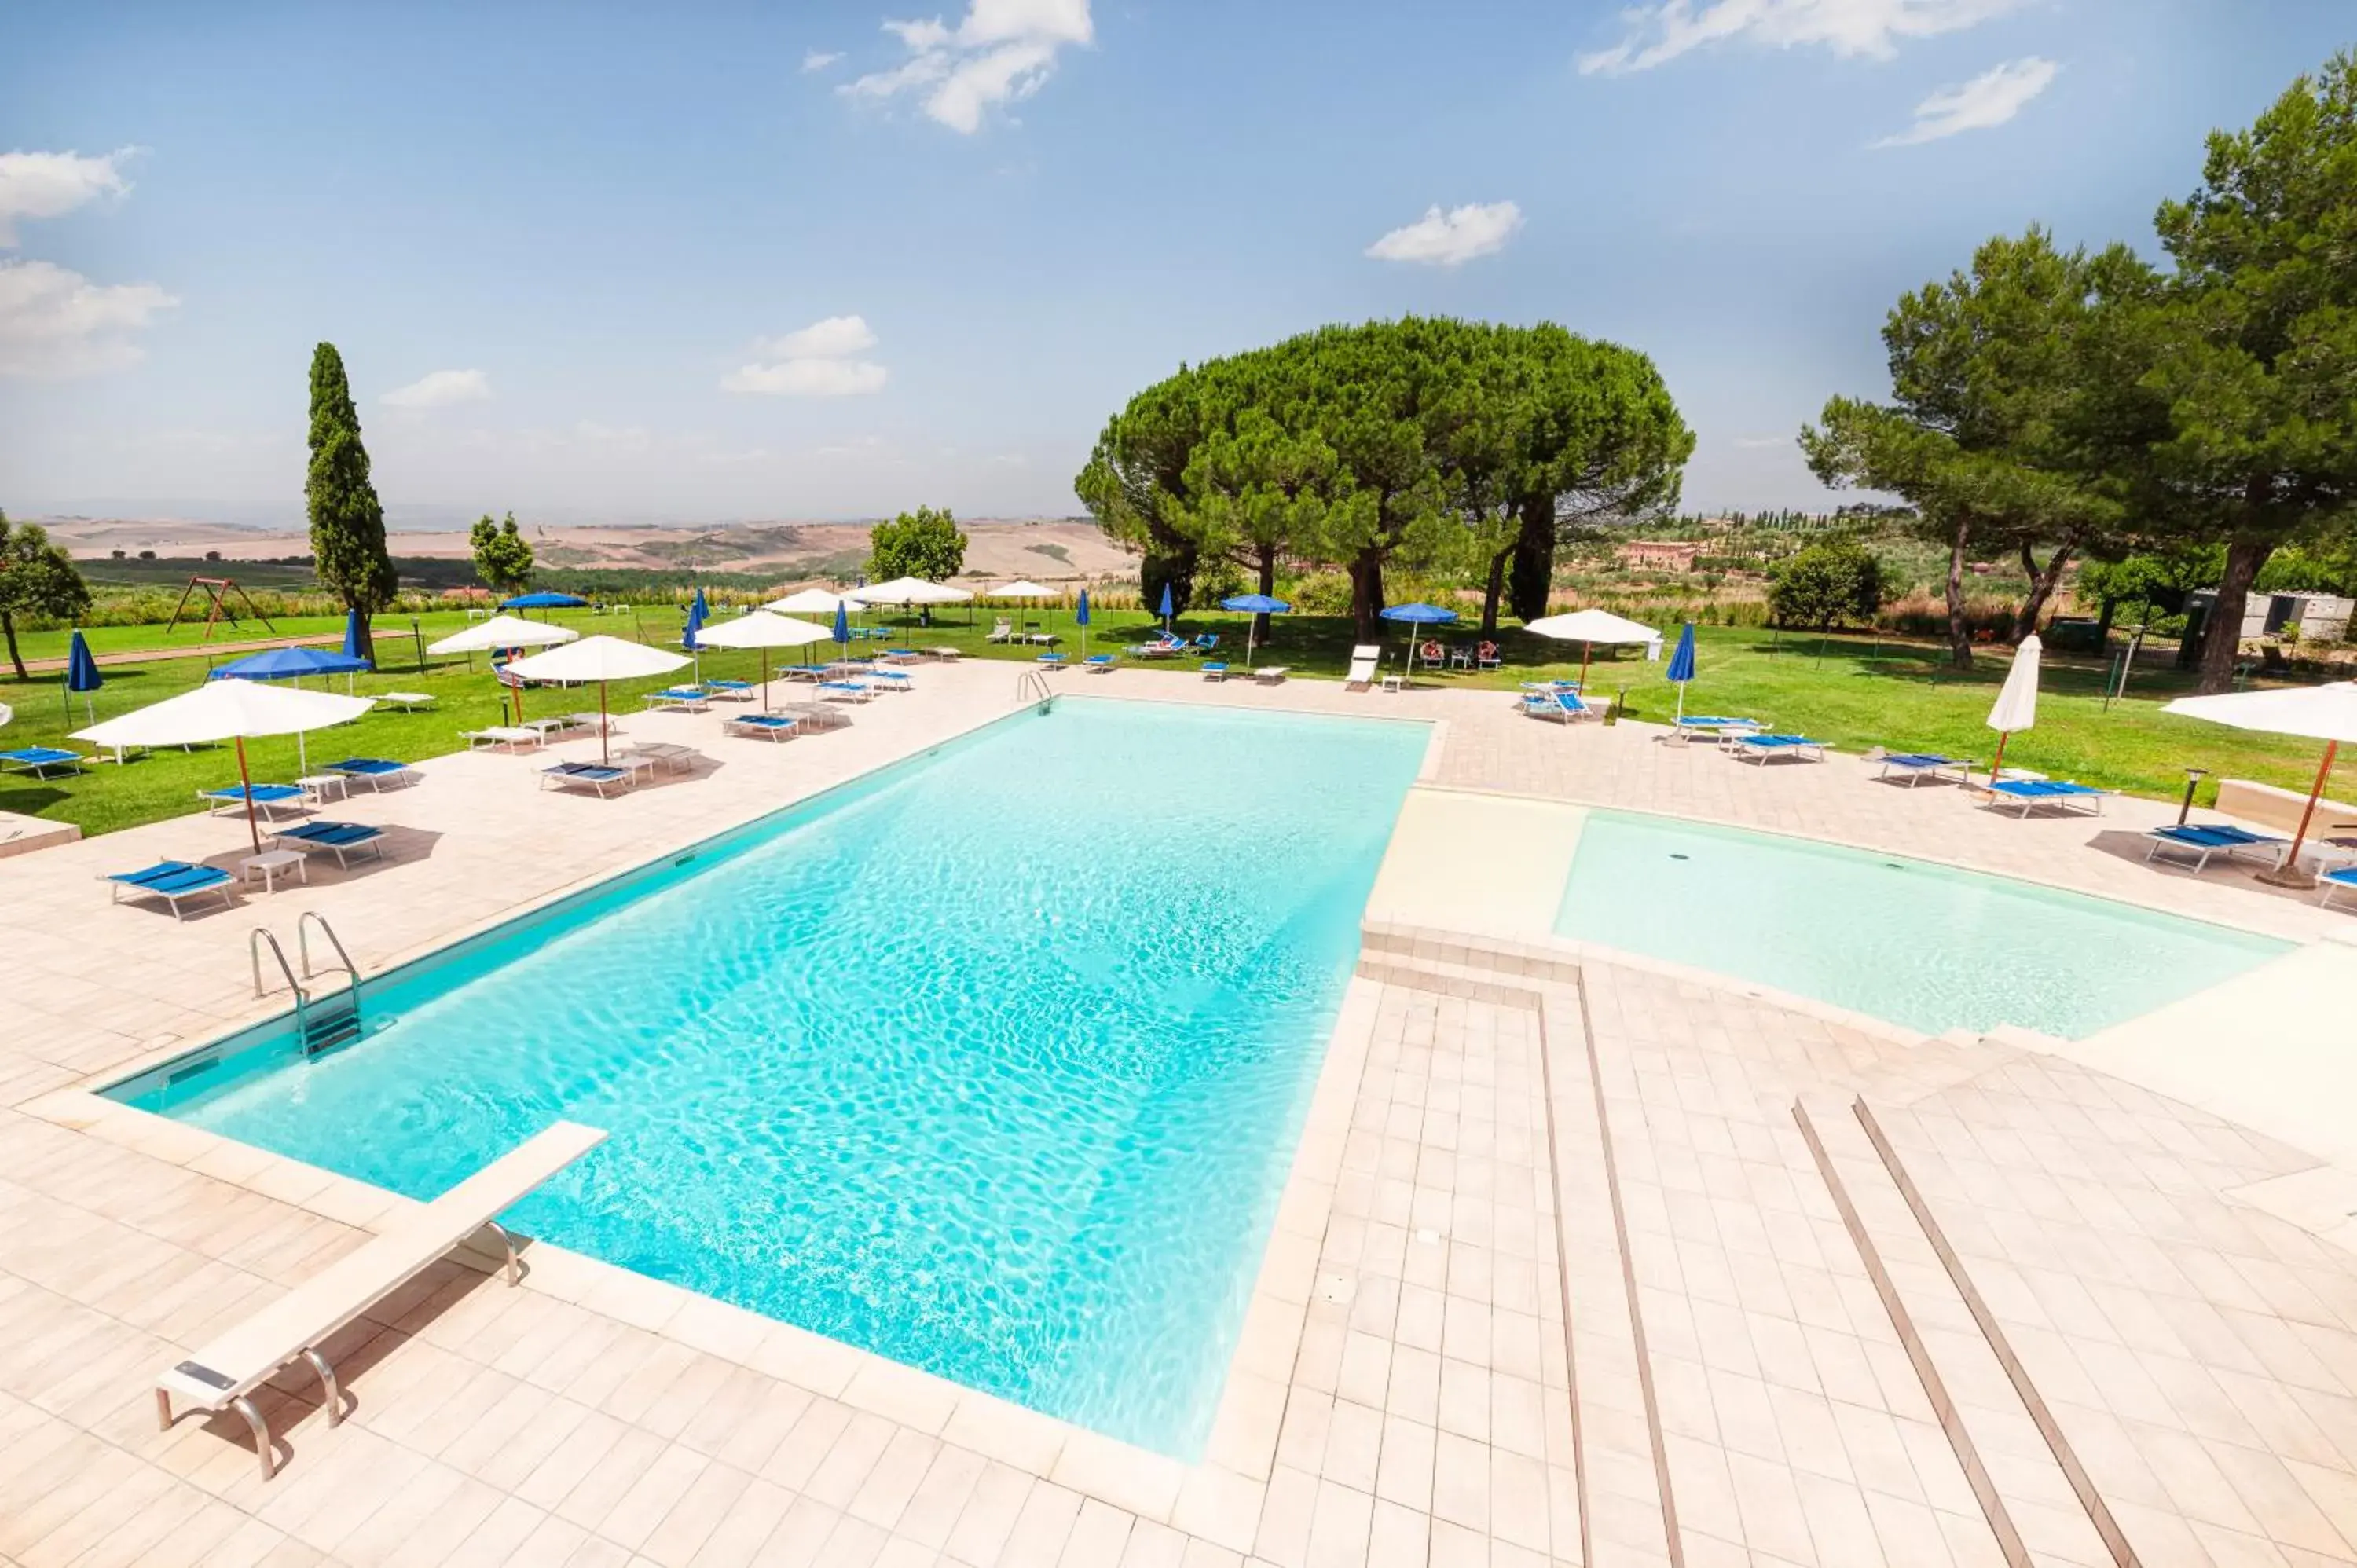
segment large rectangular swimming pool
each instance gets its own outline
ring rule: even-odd
[[[2272,939],[2099,898],[1915,860],[1789,837],[1639,815],[1591,812],[1583,825],[1556,926],[1558,933],[1763,984],[1931,1033],[2011,1025],[2072,1040],[2212,986],[2290,948]]]
[[[307,1062],[285,1024],[118,1087],[118,1099],[420,1198],[433,1196],[559,1116],[609,1129],[611,1139],[513,1213],[529,1232],[1184,1459],[1200,1454],[1344,985],[1375,867],[1428,740],[1426,726],[1069,698],[850,785],[666,865],[370,983],[365,1039]]]

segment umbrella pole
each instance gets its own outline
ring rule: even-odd
[[[768,690],[770,680],[770,661],[768,650],[766,647],[761,650],[761,699],[763,714],[767,715],[770,711],[770,695]]]
[[[1682,721],[1684,702],[1686,692],[1686,682],[1681,681],[1678,684],[1678,693],[1675,717],[1677,721]]]
[[[608,715],[608,693],[607,682],[601,680],[599,683],[600,694],[599,725],[601,741],[601,763],[610,763],[609,732],[610,726]]]
[[[2007,742],[2009,738],[2009,731],[2000,731],[1998,743],[1990,770],[1990,781],[1992,785],[2001,781],[2002,760]]]
[[[261,852],[257,822],[252,786],[242,736],[233,737],[249,824],[249,831],[253,851],[258,855]]]
[[[2328,741],[2318,771],[2291,845],[2276,867],[2258,874],[2256,879],[2273,886],[2294,888],[2305,888],[2315,886],[2314,878],[2298,871],[2298,857],[2310,826],[2318,801],[2328,783],[2337,757],[2338,741]]]

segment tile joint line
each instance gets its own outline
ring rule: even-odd
[[[1794,1100],[1792,1114],[1939,1422],[2010,1568],[2032,1568],[2032,1561],[1923,1342],[1839,1176],[1802,1100]]]
[[[1543,994],[1534,1014],[1546,1130],[1555,1226],[1575,1485],[1578,1506],[1581,1563],[1594,1563],[1589,1520],[1589,1493],[1579,1400],[1579,1379],[1575,1350],[1575,1328],[1562,1183],[1563,1165],[1558,1140],[1551,1062],[1551,1041],[1546,1024],[1546,1011]]]
[[[1641,1312],[1641,1298],[1628,1232],[1598,1053],[1585,986],[1584,969],[1575,971],[1574,986],[1577,998],[1599,1130],[1603,1167],[1619,1249],[1639,1383],[1653,1458],[1670,1568],[1685,1568],[1685,1556],[1673,1494],[1671,1474]]]
[[[1852,1110],[2046,1442],[2118,1568],[2140,1568],[2139,1559],[1974,1283],[1862,1095],[1855,1100]]]

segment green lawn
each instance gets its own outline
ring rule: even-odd
[[[1688,712],[1735,712],[1852,750],[1873,745],[1945,751],[1986,762],[1995,738],[1983,723],[2007,667],[2001,651],[1967,674],[1949,671],[1937,645],[1842,637],[1823,640],[1760,631],[1703,627]],[[2182,789],[2186,766],[2305,789],[2312,779],[2318,749],[2310,743],[2242,733],[2160,714],[2159,705],[2190,683],[2156,658],[2136,676],[2130,699],[2103,710],[2104,667],[2089,660],[2047,660],[2038,726],[2011,742],[2007,760],[2061,777],[2173,799]],[[497,722],[503,696],[480,660],[437,660],[420,671],[406,617],[378,623],[381,673],[359,678],[360,693],[402,689],[435,693],[438,708],[412,715],[376,710],[352,725],[311,737],[314,763],[359,753],[414,760],[458,748],[460,731]],[[197,810],[196,790],[234,780],[233,754],[225,746],[191,753],[162,752],[43,782],[13,773],[0,779],[0,809],[74,822],[92,834]],[[1346,618],[1282,617],[1257,662],[1286,664],[1304,676],[1340,676],[1355,639]],[[94,706],[105,719],[194,686],[204,671],[176,641],[163,658],[109,669]],[[80,697],[68,724],[59,676],[0,682],[0,700],[17,711],[0,745],[73,745],[65,735],[87,723]],[[1667,720],[1676,701],[1662,670],[1631,650],[1595,660],[1589,682],[1639,719]],[[1520,680],[1577,673],[1578,650],[1515,632],[1501,638],[1509,668],[1479,675],[1440,673],[1432,683],[1512,690]],[[971,627],[958,608],[905,639],[1021,665],[1038,650],[985,643],[994,612],[978,607]],[[1142,611],[1097,612],[1088,646],[1114,652],[1144,637],[1156,622]],[[296,746],[290,737],[256,742],[248,749],[257,780],[293,779]],[[1218,632],[1222,654],[1241,662],[1245,617],[1185,617],[1181,630]],[[756,678],[758,653],[714,650],[703,658],[706,675]],[[594,693],[578,690],[527,693],[527,714],[571,710],[594,703]],[[160,628],[102,628],[91,639],[104,649],[156,646]],[[675,611],[661,607],[640,612],[636,628],[656,643],[675,638]],[[619,635],[634,629],[626,618],[559,611],[559,623]],[[1069,611],[1026,613],[1049,622],[1071,654],[1082,647]],[[667,682],[653,679],[613,687],[616,711],[637,711],[640,693]],[[424,641],[466,624],[456,610],[421,618]],[[2341,798],[2357,792],[2357,757],[2335,779]],[[1384,639],[1386,668],[1397,667],[1405,641],[1395,634]]]

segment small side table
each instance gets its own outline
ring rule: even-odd
[[[338,774],[300,777],[296,781],[297,786],[312,797],[315,803],[325,804],[331,790],[338,800],[348,799],[350,779],[345,776]]]
[[[288,869],[296,869],[307,886],[307,858],[302,852],[288,850],[274,850],[245,857],[238,863],[242,880],[250,882],[258,871],[265,882],[265,894],[274,892],[274,874]]]

